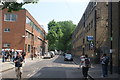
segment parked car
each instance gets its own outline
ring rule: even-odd
[[[73,58],[71,54],[65,54],[64,59],[64,61],[73,61]]]
[[[50,59],[51,58],[51,54],[49,52],[44,55],[44,59],[48,59],[49,58]]]
[[[52,59],[55,55],[54,51],[50,51],[49,53],[50,53]]]

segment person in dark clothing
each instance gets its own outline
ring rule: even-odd
[[[24,62],[25,62],[25,58],[26,54],[24,50],[23,50],[21,54],[23,58]]]
[[[14,58],[15,66],[16,67],[22,67],[23,58],[21,54],[19,53],[17,53],[17,55],[15,59]]]
[[[17,55],[15,59],[14,58],[15,66],[16,75],[17,73],[18,68],[20,68],[21,75],[22,73],[22,65],[23,59],[22,55],[18,52],[17,51]]]
[[[101,61],[100,59],[102,66],[102,77],[104,77],[108,76],[108,69],[109,57],[105,54],[104,53],[101,57]]]
[[[2,62],[5,62],[5,52],[6,51],[2,50]]]

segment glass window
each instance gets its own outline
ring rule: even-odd
[[[26,17],[26,23],[28,24],[34,29],[41,34],[41,35],[45,37],[44,33],[33,21],[28,17]]]
[[[30,33],[27,33],[28,38],[30,39],[31,37]]]
[[[3,47],[10,47],[10,44],[9,43],[5,43],[4,42]]]
[[[29,24],[30,24],[31,21],[30,20],[27,16],[26,19],[26,23]]]
[[[10,28],[6,28],[5,27],[4,32],[10,32]]]
[[[17,15],[15,14],[5,14],[4,17],[4,21],[16,21],[17,19]]]
[[[28,52],[30,52],[30,45],[28,45]]]

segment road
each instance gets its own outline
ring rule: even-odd
[[[44,59],[40,61],[36,61],[31,63],[26,64],[23,68],[23,71],[22,78],[30,79],[34,79],[47,78],[77,78],[75,79],[79,78],[83,78],[81,71],[81,69],[78,69],[78,65],[74,64],[74,62],[70,61],[64,61],[64,57],[62,56],[57,55],[53,58],[49,59]],[[2,78],[16,78],[14,69],[7,71],[2,73]]]

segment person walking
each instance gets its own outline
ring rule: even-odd
[[[23,49],[22,52],[23,53],[21,53],[24,61],[25,63],[25,59],[26,53]]]
[[[83,66],[81,66],[83,63],[85,56],[83,53],[80,57],[80,62],[78,70],[79,69]]]
[[[107,77],[108,75],[108,69],[109,57],[104,53],[101,57],[100,62],[101,60],[102,70],[102,77]]]
[[[81,67],[82,69],[82,73],[85,79],[88,77],[88,73],[89,69],[91,66],[91,64],[90,59],[89,59],[87,54],[83,55],[85,56],[81,55],[83,56],[81,61],[80,62]]]
[[[5,62],[5,50],[2,50],[2,62]]]
[[[16,75],[18,78],[18,74],[17,73],[19,68],[20,70],[20,74],[22,74],[22,66],[23,58],[21,54],[22,53],[17,52],[17,55],[15,59],[14,58],[15,68]]]

